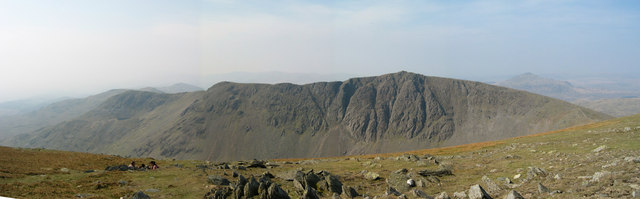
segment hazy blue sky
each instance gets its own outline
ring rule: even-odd
[[[361,75],[376,75],[404,70],[430,75],[471,79],[482,77],[514,75],[525,72],[597,74],[602,73],[640,73],[640,1],[632,0],[610,1],[606,0],[448,1],[246,1],[220,0],[189,1],[85,0],[35,1],[27,0],[0,0],[0,101],[51,93],[79,94],[96,93],[111,88],[125,88],[166,85],[177,82],[198,83],[206,75],[242,71],[254,72],[267,71],[281,71],[298,73],[345,73]]]

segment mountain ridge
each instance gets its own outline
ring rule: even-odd
[[[582,124],[609,118],[603,114],[554,99],[520,91],[469,81],[427,76],[406,72],[400,72],[372,77],[354,78],[341,82],[322,82],[302,85],[286,84],[242,84],[227,82],[218,83],[205,91],[170,95],[136,91],[130,91],[110,98],[101,107],[86,114],[79,119],[40,130],[35,136],[16,139],[22,146],[94,152],[108,151],[123,155],[166,157],[185,159],[229,160],[259,158],[289,158],[345,155],[402,151],[475,142],[523,135]],[[91,136],[107,136],[99,139],[109,142],[95,143]]]

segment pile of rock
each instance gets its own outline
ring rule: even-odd
[[[345,192],[345,196],[350,198],[358,195],[357,193],[353,194],[354,190],[349,187],[344,187],[340,180],[339,180],[338,176],[333,175],[326,171],[321,171],[316,173],[312,170],[306,172],[302,171],[296,171],[293,181],[294,186],[297,190],[300,193],[306,198],[316,198],[320,196],[325,196],[327,197],[332,196],[335,194],[339,195]],[[347,190],[346,192],[342,190]]]
[[[289,195],[276,183],[272,183],[270,175],[267,174],[263,175],[257,180],[253,176],[249,179],[247,179],[241,175],[238,176],[238,182],[233,183],[221,176],[209,176],[209,182],[215,185],[219,185],[205,194],[204,198],[209,199],[220,199],[232,197],[233,198],[246,198],[257,197],[267,199],[290,199]]]

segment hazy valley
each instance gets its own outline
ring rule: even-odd
[[[578,78],[571,81],[580,84],[580,86],[572,84],[568,81],[562,81],[550,78],[543,77],[530,73],[525,73],[497,83],[496,85],[522,90],[555,98],[560,99],[604,113],[617,117],[633,115],[640,113],[640,82],[640,78],[625,78],[621,76],[616,76],[605,78]]]

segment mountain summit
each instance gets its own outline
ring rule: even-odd
[[[136,91],[129,91],[110,98],[98,108],[74,120],[39,130],[33,135],[16,139],[21,146],[119,154],[124,155],[216,160],[235,160],[239,159],[313,157],[402,151],[491,140],[524,135],[572,126],[605,119],[609,116],[562,101],[534,94],[477,82],[427,76],[406,72],[400,72],[373,77],[354,78],[343,82],[321,82],[303,85],[285,84],[242,84],[226,82],[219,83],[202,92],[164,94]]]

